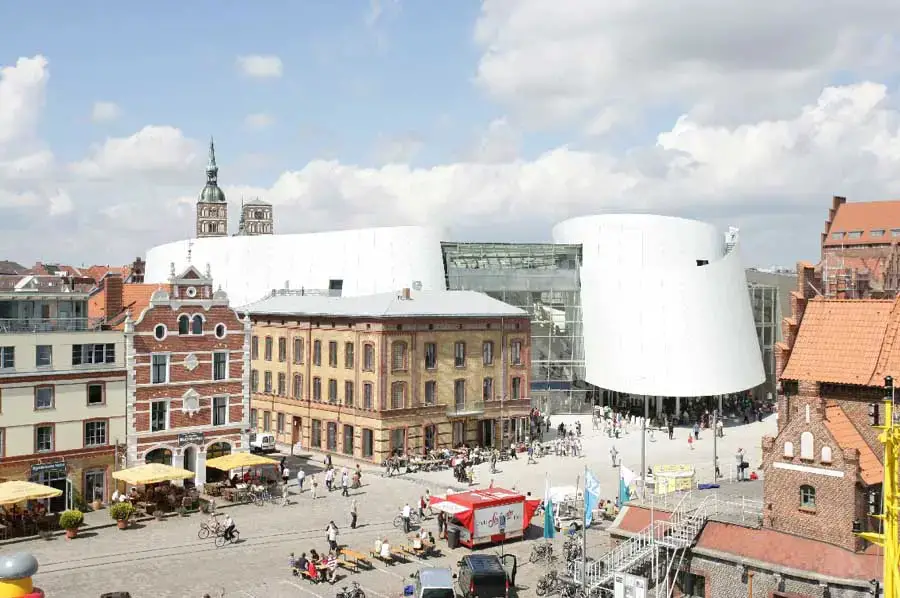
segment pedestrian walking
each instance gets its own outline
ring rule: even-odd
[[[615,446],[613,445],[610,449],[610,455],[611,463],[612,467],[616,467],[618,463],[618,452]]]
[[[695,440],[699,440],[700,426],[698,422],[695,422],[694,426],[693,427],[693,432]]]
[[[318,486],[318,480],[316,476],[312,475],[311,485],[312,489],[312,499],[316,499],[317,498]]]
[[[670,421],[668,425],[668,435],[670,440],[674,439],[674,423]]]
[[[735,455],[736,467],[736,473],[738,481],[744,481],[744,453],[742,448],[738,448],[738,449]]]
[[[694,450],[694,446],[693,445],[694,441],[694,437],[692,435],[688,435],[688,437],[687,439],[690,450]]]
[[[408,502],[403,507],[401,515],[404,529],[404,533],[409,533],[410,529],[411,508]]]
[[[439,531],[438,538],[444,538],[444,532],[446,524],[446,520],[445,515],[443,511],[439,511],[437,517],[438,533]]]
[[[336,525],[332,519],[326,528],[326,537],[328,541],[329,545],[331,551],[338,551],[337,535],[338,537],[338,529]]]
[[[286,466],[286,457],[282,456],[279,463],[279,468],[282,474]]]
[[[284,466],[282,469],[282,479],[285,487],[287,487],[289,479],[290,479],[290,471],[288,467]]]
[[[527,464],[536,464],[536,460],[534,458],[534,443],[532,443],[528,445],[528,447],[527,451],[528,457]]]
[[[351,502],[350,509],[350,525],[351,529],[355,529],[357,524],[357,517],[358,513],[357,509],[358,509],[357,501],[354,497]]]
[[[342,490],[342,496],[349,497],[349,489],[350,481],[348,472],[345,470],[342,474],[341,482]]]
[[[325,475],[325,482],[326,488],[330,493],[333,489],[334,475],[334,469],[327,469]]]
[[[716,425],[716,432],[719,438],[725,437],[724,436],[724,426],[723,422],[721,418],[717,418]]]
[[[299,490],[299,494],[303,492],[303,487],[305,478],[305,474],[304,470],[300,469],[299,469],[297,473],[297,478]]]

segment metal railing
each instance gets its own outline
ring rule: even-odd
[[[485,405],[484,401],[478,401],[474,402],[462,402],[451,404],[447,406],[447,415],[451,416],[477,415],[485,413]]]
[[[103,322],[102,318],[1,318],[0,323],[0,333],[29,333],[90,331],[98,329]]]

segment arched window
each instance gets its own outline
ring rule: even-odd
[[[832,451],[830,447],[824,446],[821,450],[821,463],[832,463]]]
[[[181,314],[178,319],[178,331],[179,335],[185,335],[189,334],[190,330],[190,317],[185,314]]]
[[[401,381],[402,382],[394,382],[391,387],[391,409],[401,409],[406,407],[406,383]]]
[[[794,450],[793,443],[788,441],[784,445],[784,457],[789,458],[794,458]]]
[[[209,446],[206,452],[207,456],[206,457],[207,461],[216,458],[229,455],[231,454],[231,447],[229,443],[225,442],[218,442]]]
[[[407,346],[406,342],[400,341],[393,342],[391,347],[392,355],[391,365],[393,371],[406,369],[407,365]]]
[[[816,505],[816,489],[809,485],[802,485],[800,488],[800,508],[815,509]]]
[[[802,433],[800,439],[800,459],[814,460],[814,438],[812,433],[807,431]]]
[[[157,463],[172,466],[172,451],[165,448],[156,448],[145,455],[145,462],[148,464]]]
[[[191,334],[196,335],[203,335],[203,320],[202,316],[198,315],[194,315],[192,319],[192,325]]]

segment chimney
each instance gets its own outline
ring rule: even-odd
[[[106,318],[111,318],[116,316],[122,312],[123,308],[123,281],[120,274],[110,273],[103,280],[105,293],[104,298],[104,314]]]
[[[402,300],[410,300],[411,298],[410,292],[410,288],[406,287],[401,290],[401,294],[400,297]]]

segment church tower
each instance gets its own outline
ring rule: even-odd
[[[242,204],[238,236],[251,236],[269,234],[274,234],[273,213],[272,204],[264,201],[258,198],[252,200]]]
[[[209,149],[209,160],[206,171],[207,177],[207,182],[200,194],[196,209],[196,238],[221,237],[227,236],[228,221],[227,216],[227,204],[224,192],[217,185],[218,169],[215,157],[215,149],[213,140],[211,138]]]

